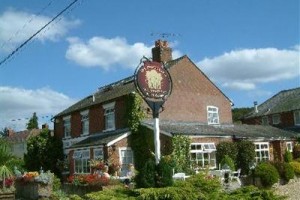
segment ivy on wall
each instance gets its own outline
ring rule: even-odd
[[[187,172],[189,171],[191,167],[190,162],[190,149],[191,139],[187,136],[181,135],[177,135],[172,138],[172,150],[173,148],[172,157],[176,163],[175,170],[177,172]]]

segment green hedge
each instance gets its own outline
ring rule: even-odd
[[[263,162],[258,165],[255,170],[255,176],[260,178],[262,185],[262,186],[267,188],[271,187],[271,186],[279,181],[279,174],[277,170],[272,164],[267,162]]]

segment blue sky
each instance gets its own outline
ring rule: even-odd
[[[167,39],[173,49],[173,58],[187,54],[191,59],[234,103],[236,107],[252,107],[254,101],[261,103],[282,90],[300,87],[300,58],[299,53],[300,45],[299,14],[300,6],[298,0],[247,0],[243,1],[235,0],[193,0],[187,1],[155,0],[151,1],[79,0],[70,9],[39,34],[6,62],[0,66],[0,130],[6,126],[18,130],[22,130],[33,112],[37,112],[40,125],[45,122],[50,123],[50,116],[56,114],[72,104],[96,91],[99,87],[132,75],[142,56],[151,57],[151,50],[155,40],[160,39],[162,33],[171,33]],[[1,0],[0,11],[0,60],[4,59],[21,44],[73,1],[69,0],[29,0],[25,1],[17,0]]]

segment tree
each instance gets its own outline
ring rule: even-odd
[[[26,125],[27,125],[27,130],[38,129],[38,117],[37,117],[35,112],[34,112],[32,117],[31,117]]]
[[[53,172],[57,175],[60,175],[60,171],[58,168],[57,164],[57,160],[62,160],[63,158],[63,154],[62,141],[56,138],[51,136],[50,131],[46,128],[44,129],[43,129],[39,135],[30,137],[27,143],[27,154],[24,155],[25,167],[29,170],[34,171],[38,171],[41,167],[45,170],[49,170]]]
[[[247,108],[248,107],[244,108],[236,108],[232,109],[232,114],[233,122],[236,123],[241,123],[241,118],[247,114],[253,109],[251,108]]]
[[[0,132],[0,137],[7,137],[9,132],[8,128],[7,127],[3,128]]]

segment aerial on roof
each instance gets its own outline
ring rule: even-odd
[[[245,119],[255,117],[266,115],[279,113],[292,111],[296,110],[300,110],[300,87],[292,89],[286,90],[281,91],[263,103],[257,107],[257,112],[253,111],[244,117]]]

